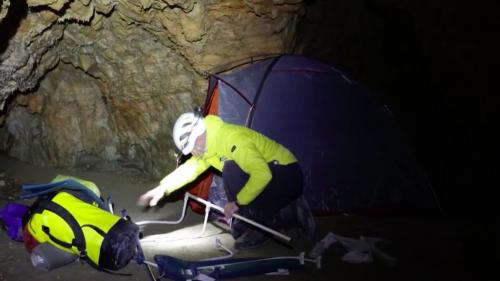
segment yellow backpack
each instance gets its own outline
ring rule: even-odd
[[[45,185],[46,193],[40,192],[44,189],[40,185],[34,186],[23,186],[24,190],[37,191],[32,193],[37,195],[37,199],[30,208],[28,218],[25,225],[30,234],[40,243],[48,243],[66,252],[74,254],[85,260],[94,267],[101,270],[119,270],[128,264],[139,252],[139,227],[129,220],[113,214],[105,209],[99,190],[93,183],[76,178],[65,176],[58,176],[49,184]]]

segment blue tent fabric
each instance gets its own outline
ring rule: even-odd
[[[305,197],[316,212],[350,212],[390,208],[421,209],[435,209],[435,203],[431,187],[424,174],[420,170],[391,113],[385,105],[379,102],[373,94],[334,67],[303,56],[285,55],[249,64],[229,72],[211,76],[209,90],[218,87],[218,114],[225,121],[250,127],[272,138],[290,149],[297,157],[303,170],[305,181]]]

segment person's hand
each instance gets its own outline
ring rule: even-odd
[[[148,206],[152,207],[157,205],[158,201],[164,197],[165,196],[166,188],[165,188],[161,186],[157,186],[156,188],[152,189],[140,196],[137,202],[138,205],[143,206]]]
[[[232,218],[233,214],[239,210],[239,208],[236,202],[232,201],[230,202],[228,202],[224,207],[224,213],[225,217],[229,219]]]

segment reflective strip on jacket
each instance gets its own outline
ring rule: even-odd
[[[95,206],[82,201],[70,194],[65,192],[60,192],[52,198],[52,202],[56,203],[68,211],[75,219],[82,230],[86,246],[86,253],[89,259],[98,266],[101,247],[104,237],[92,227],[96,227],[106,233],[120,220],[119,216],[114,215]],[[70,248],[66,248],[51,240],[48,234],[43,231],[43,227],[48,227],[52,236],[65,243],[72,244],[75,237],[70,225],[62,217],[48,210],[44,210],[40,213],[34,213],[27,224],[28,232],[40,243],[47,242],[67,252],[79,255],[80,253],[76,246]]]
[[[286,165],[297,162],[295,156],[287,149],[278,143],[263,135],[249,128],[233,124],[223,122],[218,116],[213,115],[209,115],[203,119],[206,127],[207,141],[207,149],[201,158],[192,157],[163,179],[160,184],[167,186],[167,194],[168,194],[182,187],[188,183],[194,180],[202,173],[211,166],[222,172],[225,160],[233,160],[243,171],[249,175],[249,179],[237,195],[237,204],[246,205],[253,201],[264,189],[271,179],[272,175],[268,165],[271,161],[276,161],[281,165]]]

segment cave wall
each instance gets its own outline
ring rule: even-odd
[[[498,114],[498,100],[493,84],[498,63],[498,44],[494,40],[500,27],[497,1],[488,0],[473,4],[447,0],[418,1],[406,0],[209,0],[203,1],[181,0],[0,0],[0,150],[14,157],[40,165],[110,169],[130,168],[158,177],[171,167],[174,152],[170,134],[172,123],[180,112],[202,103],[206,86],[205,73],[214,67],[257,54],[289,52],[301,53],[335,65],[372,90],[393,112],[405,135],[414,148],[417,159],[428,175],[445,209],[462,214],[485,209],[482,203],[489,192],[485,183],[496,171],[483,165],[494,158],[490,148],[496,146],[496,123],[492,122]]]
[[[289,52],[293,45],[295,25],[302,12],[302,1],[293,0],[281,1],[256,0],[252,1],[136,0],[34,0],[9,2],[4,0],[2,4],[2,40],[0,58],[0,150],[13,157],[44,166],[99,169],[116,171],[122,169],[137,171],[156,177],[163,176],[174,164],[175,150],[170,136],[173,123],[179,114],[203,102],[206,89],[206,73],[215,67],[260,54]]]

